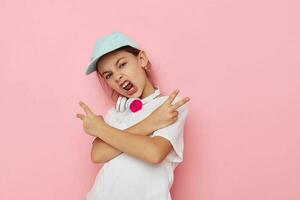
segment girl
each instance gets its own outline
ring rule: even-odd
[[[96,71],[100,81],[108,86],[118,98],[112,98],[116,105],[107,110],[105,117],[98,116],[83,102],[79,103],[86,115],[76,114],[83,122],[84,131],[95,138],[92,145],[91,158],[94,163],[104,163],[96,177],[93,186],[86,196],[86,200],[171,200],[170,189],[173,182],[173,173],[178,164],[183,161],[183,129],[188,110],[185,104],[190,98],[181,99],[178,95],[177,89],[168,96],[160,94],[159,88],[153,82],[150,75],[150,63],[144,51],[140,49],[134,41],[121,32],[114,32],[97,40],[90,62],[86,70],[86,75]]]

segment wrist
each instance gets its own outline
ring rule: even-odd
[[[94,134],[95,137],[99,137],[101,140],[101,136],[102,134],[108,126],[107,124],[100,124],[102,125],[98,126],[97,127]]]
[[[143,120],[143,124],[145,127],[147,132],[151,132],[151,133],[155,131],[156,130],[155,125],[155,123],[153,123],[152,119],[148,117]]]

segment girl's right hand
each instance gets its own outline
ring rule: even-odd
[[[178,88],[177,90],[173,91],[166,101],[151,113],[147,118],[147,119],[150,124],[148,125],[154,129],[153,131],[163,128],[167,126],[176,122],[178,118],[178,112],[176,109],[183,105],[191,99],[188,97],[186,97],[178,101],[174,104],[171,104],[176,97],[179,92]]]

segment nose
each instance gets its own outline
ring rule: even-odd
[[[122,80],[123,79],[123,75],[119,74],[118,74],[116,78],[116,82],[119,84]]]

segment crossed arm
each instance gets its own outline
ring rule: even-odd
[[[124,130],[120,130],[115,128],[108,125],[101,130],[99,130],[99,134],[101,134],[101,139],[97,137],[94,139],[93,144],[91,151],[91,158],[94,163],[103,163],[108,161],[115,157],[124,152],[138,158],[154,164],[160,163],[167,155],[171,151],[172,147],[171,143],[166,139],[160,136],[150,137],[148,136],[155,130],[150,125],[147,117],[145,119],[134,125]]]
[[[150,163],[157,164],[161,162],[168,154],[172,149],[173,146],[169,140],[161,136],[148,137],[152,132],[163,127],[165,127],[177,121],[178,116],[178,112],[176,109],[185,104],[190,98],[185,98],[178,101],[172,105],[172,103],[179,91],[180,90],[175,90],[160,106],[151,113],[151,118],[147,117],[138,123],[128,129],[122,130],[112,127],[105,123],[102,125],[96,127],[93,134],[96,138],[93,143],[91,154],[91,158],[94,163],[102,162],[106,162],[111,159],[124,152],[138,158]],[[78,113],[78,117],[83,120],[88,124],[93,124],[95,114],[83,103],[81,105],[87,114],[87,117]]]

